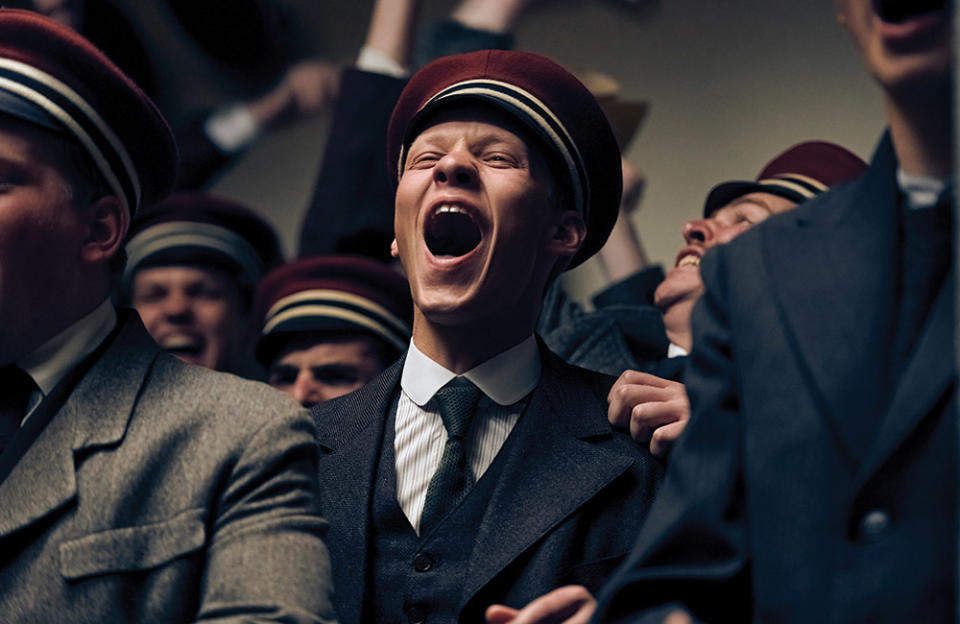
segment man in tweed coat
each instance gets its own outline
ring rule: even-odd
[[[238,621],[332,622],[329,561],[322,539],[326,524],[317,514],[316,455],[309,417],[272,389],[181,363],[157,348],[133,311],[115,311],[108,297],[131,214],[141,205],[159,200],[171,185],[178,159],[169,128],[148,99],[110,61],[73,31],[29,12],[0,10],[0,622],[139,622]]]

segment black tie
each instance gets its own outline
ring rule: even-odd
[[[31,394],[36,389],[36,385],[30,376],[16,365],[8,365],[0,368],[0,454],[1,456],[9,441],[18,430],[25,414]]]
[[[466,456],[465,436],[479,396],[479,389],[465,378],[457,377],[439,390],[434,397],[448,435],[440,463],[429,484],[420,523],[420,535],[426,535],[431,531],[443,516],[463,499],[472,487],[475,481]]]

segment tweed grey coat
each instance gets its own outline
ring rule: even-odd
[[[311,419],[284,396],[265,385],[186,365],[157,349],[135,314],[129,315],[114,340],[79,383],[0,486],[0,622],[137,622],[240,621],[329,622],[333,620],[329,559],[322,538],[327,525],[318,515],[315,449]]]

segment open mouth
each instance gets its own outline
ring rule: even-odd
[[[933,13],[945,9],[947,5],[947,0],[873,0],[874,11],[883,21],[891,23],[901,23],[927,13]]]
[[[203,351],[204,343],[201,338],[182,334],[175,334],[166,337],[160,341],[160,347],[175,356],[197,356]]]
[[[474,219],[466,209],[457,205],[445,204],[437,207],[428,217],[425,228],[425,241],[428,248],[435,257],[459,257],[467,254],[477,247],[483,238],[480,228]]]

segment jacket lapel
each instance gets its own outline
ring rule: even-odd
[[[0,485],[0,501],[11,501],[16,503],[0,505],[0,537],[6,536],[42,518],[72,501],[76,494],[75,454],[86,449],[117,444],[123,437],[140,389],[158,350],[135,315],[131,315],[123,324],[113,342],[77,385],[57,412]]]
[[[945,394],[956,379],[954,356],[954,293],[953,282],[955,273],[950,271],[926,321],[917,345],[900,380],[879,431],[859,472],[857,482],[862,483],[876,470],[922,420],[930,414],[936,404]]]
[[[898,201],[894,174],[896,163],[889,136],[883,137],[868,172],[849,187],[830,193],[808,209],[803,208],[761,229],[764,262],[769,269],[771,287],[800,358],[802,370],[814,392],[836,438],[852,466],[862,454],[860,436],[849,414],[869,410],[880,413],[888,396],[882,387],[886,364],[886,340],[891,327],[896,272]],[[794,262],[794,258],[805,258],[805,262]]]
[[[343,621],[360,621],[367,580],[366,573],[370,542],[369,518],[373,483],[384,433],[384,425],[399,382],[405,358],[402,358],[364,388],[341,399],[318,406],[312,412],[317,428],[317,438],[320,451],[319,474],[323,511],[331,526],[328,541],[331,557],[337,567],[336,578],[351,580],[337,585],[337,607]]]
[[[590,438],[611,436],[611,430],[596,397],[579,380],[570,378],[554,361],[553,357],[541,349],[544,360],[543,375],[514,434],[521,436],[512,442],[502,478],[495,488],[477,535],[474,552],[483,553],[482,557],[474,557],[465,579],[461,606],[515,559],[539,540],[551,529],[586,503],[608,484],[627,470],[635,462],[633,458],[591,444]]]

